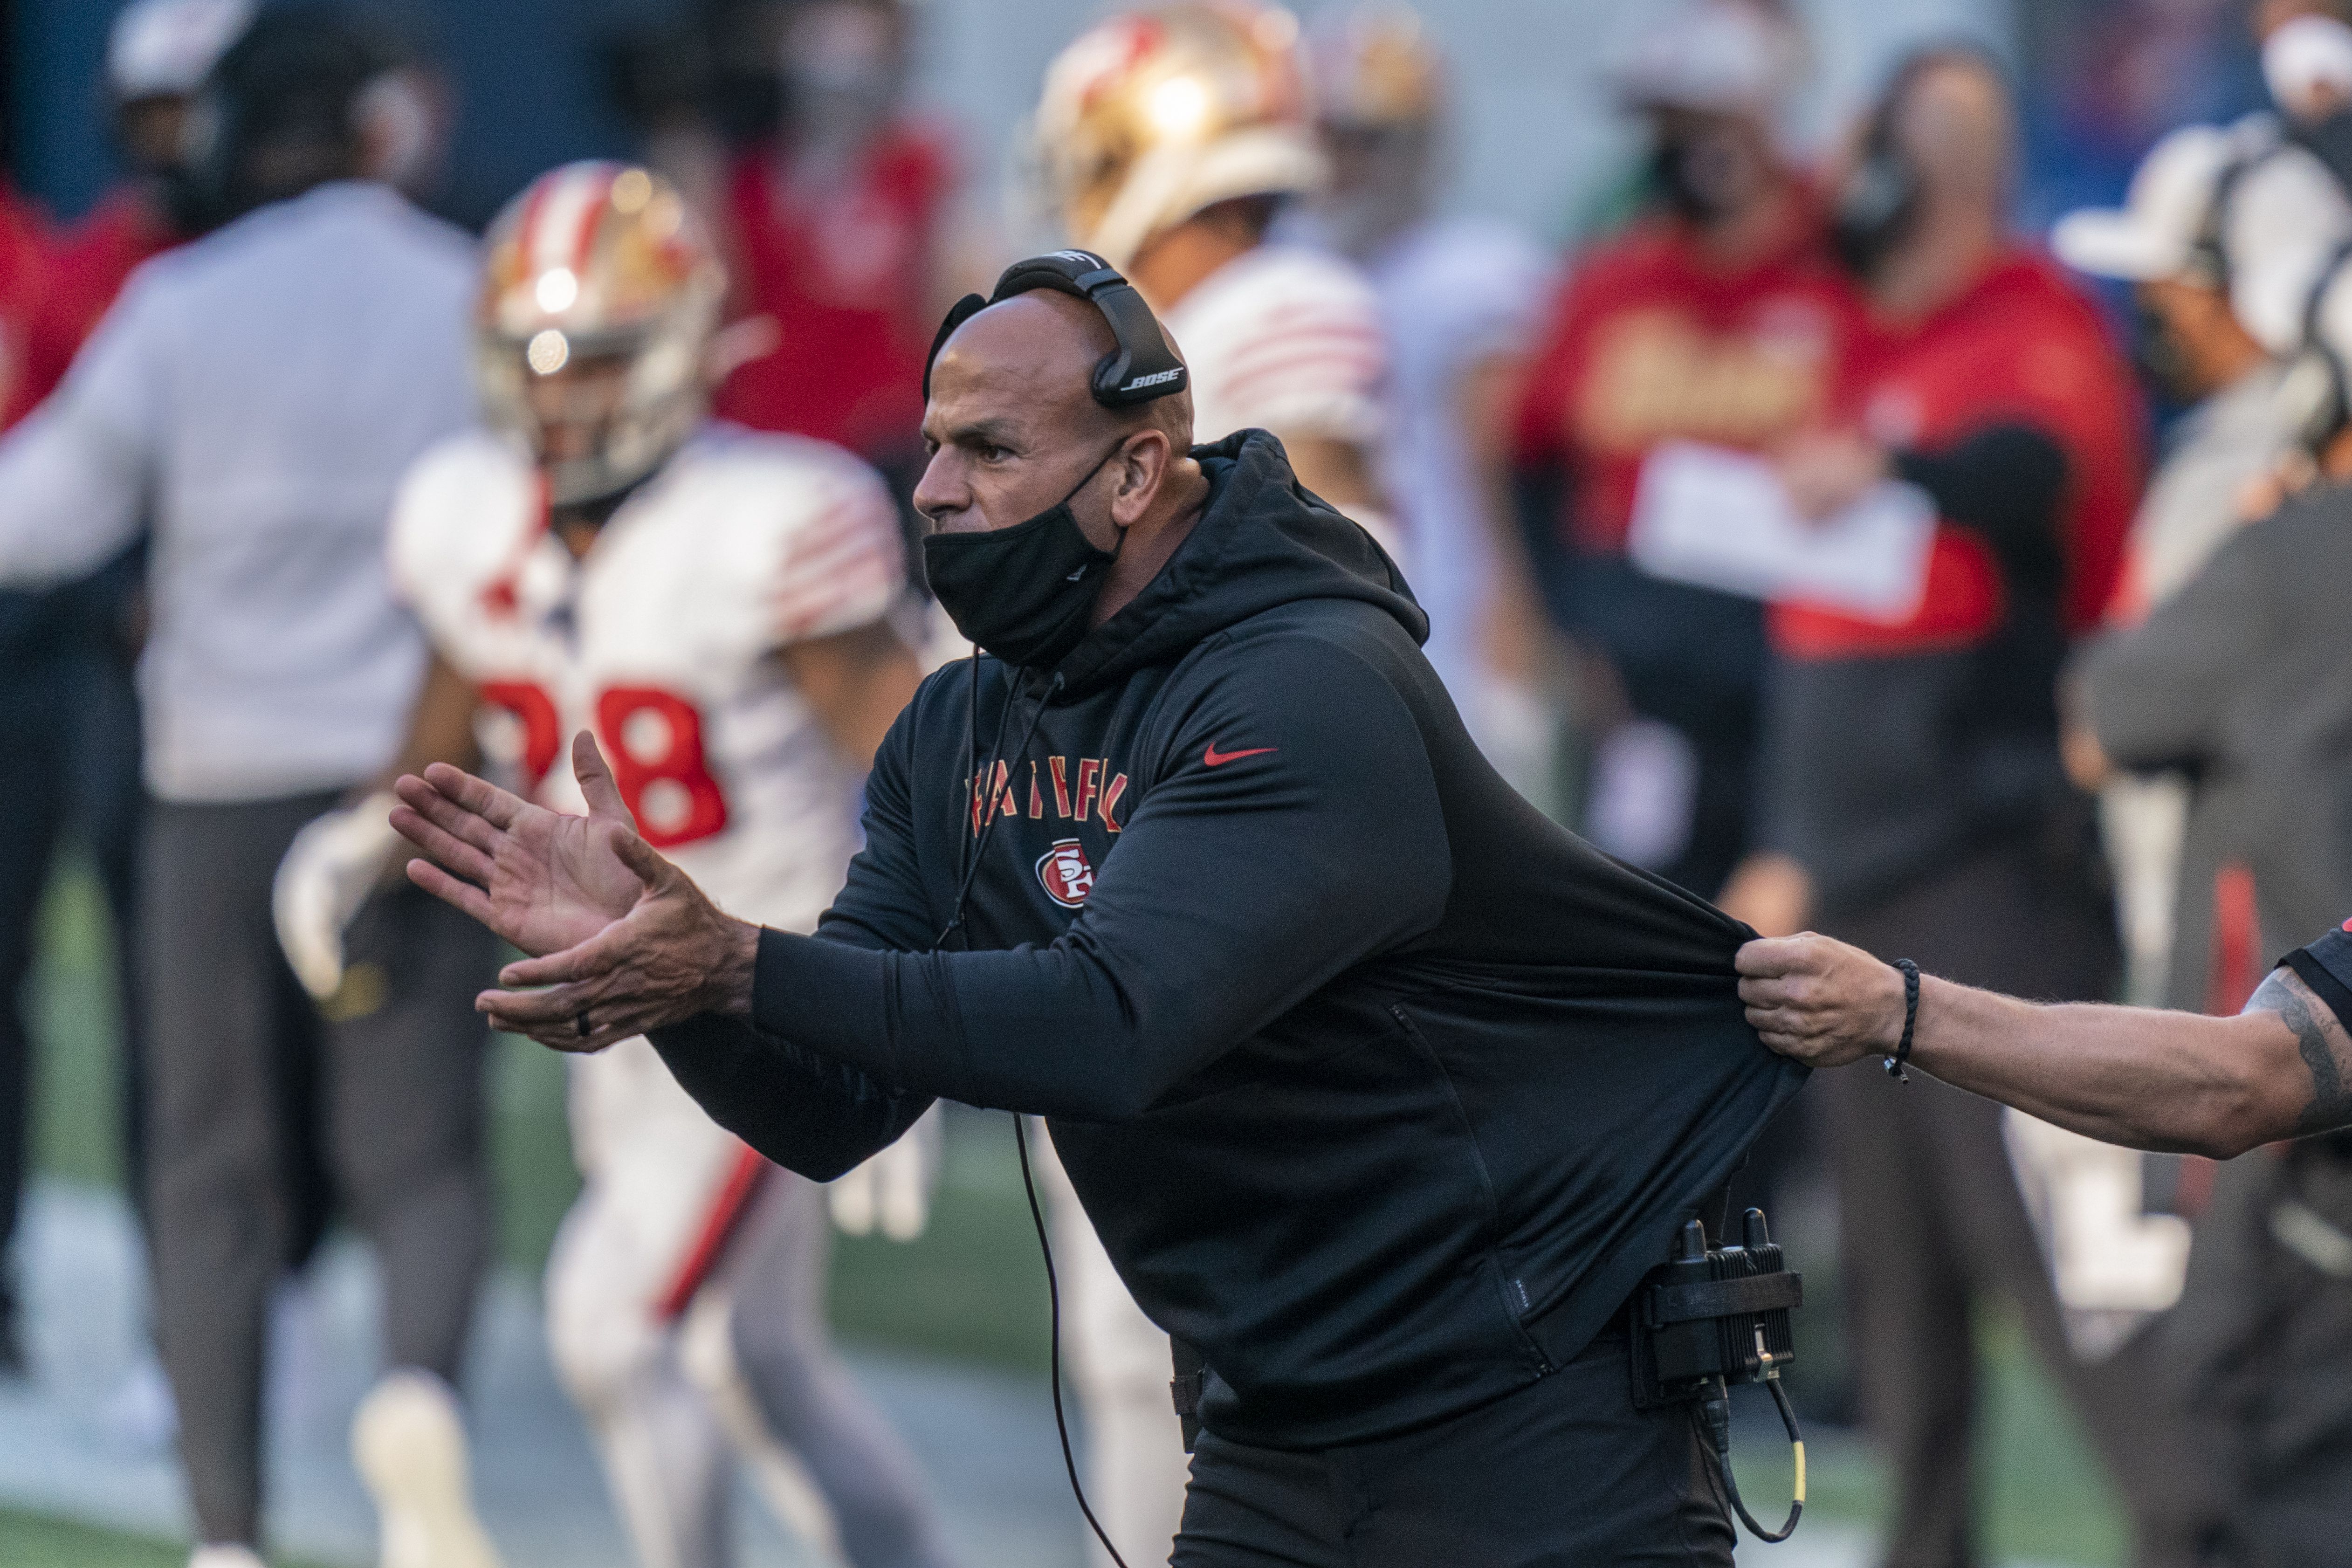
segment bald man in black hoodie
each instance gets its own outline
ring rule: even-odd
[[[937,530],[925,550],[940,598],[984,653],[929,679],[884,742],[867,787],[866,847],[815,936],[797,937],[733,922],[635,836],[588,736],[574,750],[592,815],[560,818],[450,768],[403,781],[398,826],[434,858],[411,874],[531,952],[483,1003],[498,1022],[571,1050],[649,1031],[678,1079],[719,1121],[782,1164],[824,1181],[894,1140],[936,1096],[1045,1116],[1073,1183],[1137,1302],[1208,1362],[1201,1440],[1174,1560],[1180,1565],[1730,1563],[1731,1529],[1703,1477],[1686,1412],[1632,1408],[1622,1305],[1804,1075],[1764,1048],[1740,1014],[1732,960],[1746,927],[1553,827],[1484,763],[1418,647],[1426,625],[1395,568],[1360,529],[1297,484],[1276,440],[1255,430],[1191,451],[1186,398],[1108,409],[1087,392],[1112,333],[1084,300],[1035,291],[994,303],[952,331],[934,367],[924,433],[934,456],[915,500]]]

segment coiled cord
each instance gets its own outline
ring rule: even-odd
[[[1804,1446],[1796,1415],[1782,1386],[1777,1368],[1767,1372],[1765,1381],[1778,1407],[1792,1448],[1794,1466],[1792,1501],[1788,1518],[1779,1531],[1769,1531],[1759,1525],[1741,1500],[1731,1459],[1728,1390],[1721,1377],[1713,1378],[1711,1389],[1693,1410],[1694,1420],[1714,1462],[1710,1468],[1710,1485],[1719,1477],[1718,1500],[1723,1500],[1758,1540],[1770,1544],[1786,1541],[1793,1532],[1803,1510],[1806,1489],[1806,1464]]]

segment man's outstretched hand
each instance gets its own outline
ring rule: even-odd
[[[590,1051],[704,1012],[748,1013],[759,928],[727,918],[678,870],[640,838],[593,739],[584,731],[573,742],[573,769],[591,810],[585,817],[551,812],[444,763],[398,780],[393,826],[429,858],[409,862],[411,880],[472,916],[532,957],[508,966],[499,978],[506,989],[483,993],[477,1003],[495,1025],[566,1051]]]
[[[1751,941],[1738,950],[1738,991],[1748,1021],[1770,1049],[1815,1068],[1838,1067],[1869,1056],[1893,1053],[1901,1039],[1905,1009],[1905,984],[1900,972],[1856,947],[1806,931],[1789,937]]]

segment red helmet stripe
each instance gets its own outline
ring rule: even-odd
[[[599,222],[610,201],[613,185],[620,171],[620,165],[601,163],[583,170],[585,191],[571,247],[570,266],[575,276],[584,277]]]
[[[535,276],[562,266],[578,273],[584,260],[615,172],[611,164],[585,163],[566,166],[546,177],[533,194],[521,237],[529,274]]]

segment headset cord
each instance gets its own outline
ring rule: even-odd
[[[1118,1568],[1129,1568],[1090,1507],[1080,1481],[1066,1418],[1061,1382],[1059,1346],[1061,1318],[1057,1279],[1047,1232],[1034,1182],[1026,1142],[1024,1120],[1015,1112],[1013,1121],[1024,1190],[1045,1267],[1048,1288],[1051,1331],[1051,1389],[1057,1431],[1072,1491],[1083,1517]]]
[[[984,789],[976,758],[978,675],[978,650],[972,656],[968,721],[967,756],[973,793],[973,809],[982,820],[977,833],[971,840],[970,859],[961,871],[950,919],[934,944],[944,949],[950,936],[964,924],[967,901],[996,822],[994,773],[1004,763],[1003,742],[1010,724],[1016,693],[1009,693],[992,744],[987,783]],[[1065,678],[1057,672],[1047,689],[1037,699],[1021,739],[1011,756],[1016,761],[1024,756],[1037,731],[1051,697],[1062,689]],[[971,941],[966,931],[964,946],[969,952]]]
[[[1061,1384],[1060,1353],[1061,1312],[1057,1277],[1046,1228],[1035,1190],[1023,1116],[1016,1111],[1012,1117],[1025,1194],[1046,1272],[1049,1297],[1051,1393],[1058,1436],[1071,1489],[1085,1521],[1118,1568],[1129,1568],[1091,1509],[1079,1479],[1067,1426]],[[994,773],[1003,755],[1002,746],[1013,710],[1010,694],[992,742],[988,782],[983,789],[977,761],[978,649],[971,658],[967,719],[967,766],[971,773],[974,805],[982,820],[971,844],[971,858],[961,877],[951,918],[937,942],[941,948],[964,921],[966,902],[996,821]],[[1064,679],[1058,672],[1045,693],[1040,695],[1018,745],[1011,754],[1017,761],[1029,749],[1052,695],[1060,690]]]
[[[1792,1447],[1794,1468],[1791,1510],[1779,1531],[1769,1531],[1759,1525],[1742,1501],[1732,1467],[1728,1392],[1722,1377],[1716,1377],[1693,1412],[1693,1419],[1714,1462],[1708,1470],[1711,1488],[1719,1475],[1721,1485],[1716,1489],[1719,1501],[1727,1494],[1728,1506],[1757,1539],[1769,1544],[1786,1541],[1794,1531],[1804,1507],[1806,1489],[1806,1458],[1799,1423],[1775,1368],[1766,1373],[1765,1381],[1775,1401]]]

